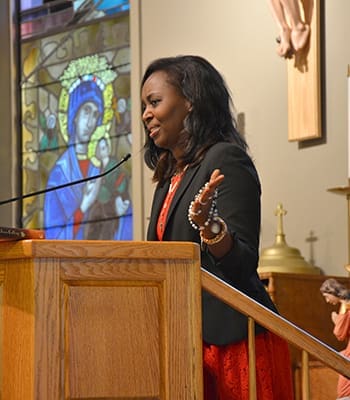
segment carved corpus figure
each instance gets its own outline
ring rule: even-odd
[[[277,51],[278,55],[285,58],[291,58],[295,52],[305,47],[310,35],[310,26],[302,19],[302,10],[303,4],[298,0],[268,0],[271,8],[274,19],[275,19],[279,29],[279,35],[277,39],[278,44]]]

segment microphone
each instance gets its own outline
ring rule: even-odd
[[[0,206],[6,204],[20,200],[30,197],[39,195],[50,192],[50,191],[57,190],[85,182],[103,177],[111,172],[117,168],[125,162],[132,156],[128,153],[115,165],[109,169],[100,174],[88,177],[78,180],[70,182],[60,185],[44,189],[34,192],[8,199],[0,201]]]

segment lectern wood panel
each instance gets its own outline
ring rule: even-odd
[[[3,365],[2,400],[60,400],[179,399],[202,399],[201,297],[199,247],[191,243],[175,243],[84,241],[44,241],[25,241],[9,245],[0,244],[0,269],[4,270],[2,314],[3,318]]]
[[[160,371],[159,364],[159,323],[158,319],[159,299],[159,292],[157,287],[144,287],[140,286],[128,287],[117,286],[113,287],[70,286],[64,288],[67,292],[66,339],[68,351],[67,364],[67,386],[70,392],[68,397],[75,398],[87,398],[92,395],[96,398],[114,398],[118,397],[131,398],[136,395],[141,398],[144,394],[156,398],[159,394]]]

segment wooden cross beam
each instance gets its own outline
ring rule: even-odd
[[[321,103],[321,67],[320,44],[320,0],[300,0],[301,2],[304,21],[309,25],[311,29],[309,41],[305,47],[296,52],[294,56],[287,60],[288,80],[288,141],[302,141],[310,139],[320,138],[322,134]]]

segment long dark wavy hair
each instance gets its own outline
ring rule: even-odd
[[[192,107],[184,122],[184,128],[182,138],[183,158],[179,161],[175,160],[170,151],[156,146],[145,128],[146,134],[146,141],[144,147],[144,159],[147,166],[154,171],[153,180],[161,183],[168,179],[177,169],[187,165],[196,165],[202,160],[207,150],[214,144],[218,142],[227,142],[234,143],[247,152],[247,143],[241,134],[237,131],[232,98],[224,79],[220,73],[205,59],[199,56],[187,55],[181,56],[161,58],[154,61],[148,66],[142,79],[141,89],[149,77],[158,70],[167,73],[169,83],[175,87],[183,97],[189,101]]]
[[[340,299],[345,300],[350,300],[350,289],[349,289],[344,285],[338,282],[337,280],[333,278],[329,278],[323,282],[320,288],[321,293],[325,294],[330,294]]]

